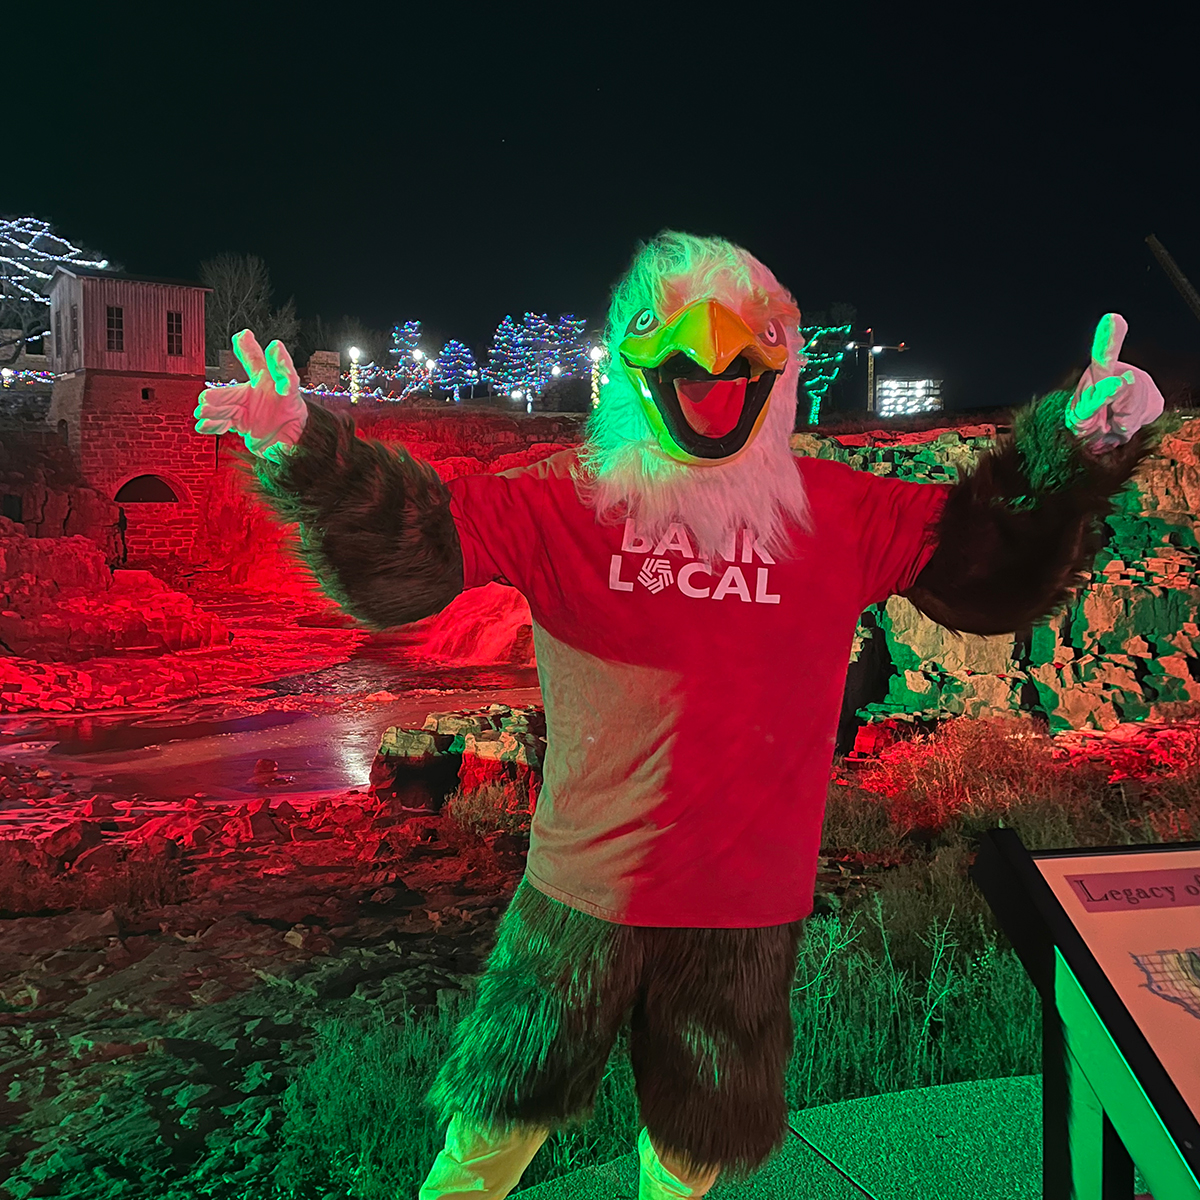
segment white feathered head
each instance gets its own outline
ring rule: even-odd
[[[606,331],[607,373],[583,452],[582,494],[604,520],[633,516],[650,537],[678,520],[691,528],[702,555],[714,555],[740,527],[748,529],[772,552],[784,552],[793,526],[808,524],[808,510],[803,484],[788,446],[795,416],[802,343],[798,329],[800,313],[792,296],[765,266],[745,250],[725,240],[667,231],[640,248],[613,294]]]

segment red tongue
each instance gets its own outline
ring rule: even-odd
[[[679,378],[674,381],[683,414],[693,430],[703,436],[720,437],[730,432],[737,424],[744,406],[747,378],[742,377],[728,380],[690,380]]]

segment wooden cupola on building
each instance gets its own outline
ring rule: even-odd
[[[86,482],[123,507],[129,559],[187,553],[194,538],[199,498],[216,470],[217,440],[195,434],[193,411],[204,385],[205,289],[197,284],[73,267],[59,267],[51,283],[50,367],[56,374],[48,420],[75,454]]]

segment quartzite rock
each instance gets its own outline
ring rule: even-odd
[[[1117,510],[1107,521],[1109,539],[1083,589],[1064,611],[1036,625],[1027,639],[1005,635],[987,638],[953,633],[930,621],[899,596],[867,612],[857,631],[855,660],[872,640],[892,667],[883,699],[850,697],[861,717],[871,721],[964,715],[982,717],[1027,711],[1047,716],[1053,729],[1086,728],[1109,729],[1129,720],[1170,719],[1200,697],[1200,421],[1192,416],[1162,442],[1140,469],[1135,485],[1118,498]],[[877,474],[909,480],[951,482],[990,446],[992,429],[958,429],[897,438],[881,432],[827,438],[797,434],[793,448],[811,456],[836,459]]]

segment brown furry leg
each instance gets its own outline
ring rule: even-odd
[[[701,1176],[717,1164],[732,1178],[748,1177],[781,1146],[787,1131],[783,1083],[793,1037],[790,1002],[801,923],[758,929],[646,930],[644,990],[632,1015],[631,1053],[643,1118],[655,1144],[690,1175]]]
[[[475,1007],[455,1031],[451,1052],[426,1098],[445,1123],[458,1111],[477,1125],[500,1134],[517,1126],[557,1129],[590,1116],[600,1079],[620,1027],[632,1005],[641,968],[640,956],[627,927],[613,925],[550,899],[522,880],[502,921],[496,945],[479,982]]]

